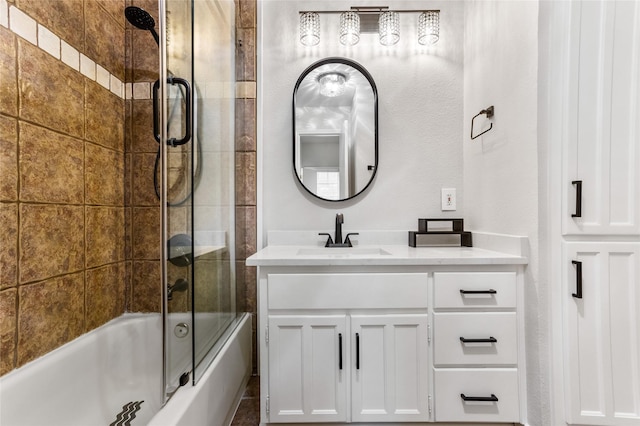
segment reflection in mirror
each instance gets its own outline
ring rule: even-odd
[[[320,199],[335,201],[350,199],[364,191],[372,181],[375,175],[378,161],[377,144],[377,90],[372,78],[362,66],[346,58],[328,58],[315,63],[305,70],[296,83],[293,98],[294,167],[297,178],[306,190]]]

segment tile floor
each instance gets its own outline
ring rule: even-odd
[[[260,414],[259,397],[260,393],[259,376],[254,376],[250,378],[246,391],[243,396],[237,411],[232,422],[231,426],[255,426],[260,424]]]

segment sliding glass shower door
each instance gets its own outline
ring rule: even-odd
[[[164,146],[161,161],[163,220],[162,240],[166,242],[163,274],[165,330],[165,392],[169,395],[180,385],[195,383],[214,357],[218,347],[223,343],[225,332],[236,319],[235,287],[234,156],[235,54],[235,12],[233,0],[163,0],[160,5],[161,28],[160,83],[157,88],[157,101],[161,118],[157,128]]]

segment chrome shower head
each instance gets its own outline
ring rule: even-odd
[[[130,23],[139,29],[148,30],[151,32],[157,44],[159,44],[159,37],[155,29],[155,21],[151,15],[147,12],[139,7],[133,6],[129,6],[125,8],[125,16]]]

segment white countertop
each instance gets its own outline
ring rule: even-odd
[[[383,266],[400,265],[472,265],[525,264],[529,262],[526,257],[498,252],[474,247],[426,247],[416,248],[398,245],[358,246],[364,253],[343,253],[340,249],[326,248],[326,254],[298,254],[312,248],[316,250],[316,246],[306,246],[283,245],[279,246],[268,246],[246,259],[247,266],[316,266],[327,265],[338,266],[379,265]],[[390,254],[365,254],[368,249],[382,249]]]
[[[341,266],[446,265],[522,265],[528,263],[528,241],[526,237],[480,232],[473,232],[473,247],[409,247],[407,243],[407,231],[363,231],[356,237],[359,241],[354,242],[354,250],[323,247],[325,237],[319,237],[316,231],[270,231],[269,236],[270,245],[246,259],[247,266]],[[382,249],[384,254],[375,253]]]

